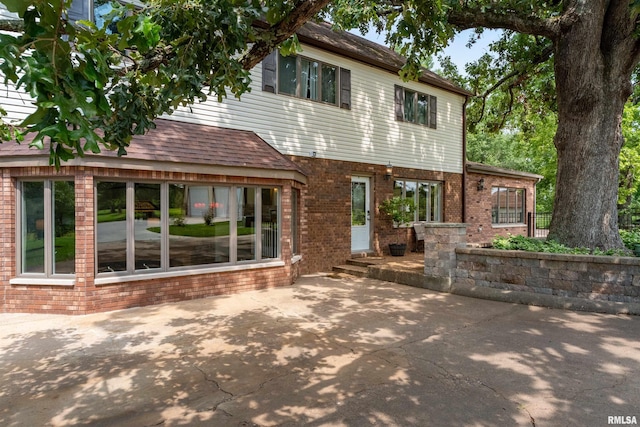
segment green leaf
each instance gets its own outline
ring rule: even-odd
[[[32,1],[26,0],[3,0],[3,4],[7,9],[7,10],[11,12],[18,13],[18,15],[22,17],[29,6],[31,5]]]

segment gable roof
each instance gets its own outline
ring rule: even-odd
[[[306,44],[380,68],[396,73],[403,67],[406,61],[404,57],[387,47],[342,30],[333,29],[331,23],[307,21],[296,33],[300,42]],[[465,96],[472,96],[472,93],[458,86],[446,79],[429,70],[424,69],[418,81]]]
[[[155,129],[150,130],[144,135],[134,135],[126,156],[118,157],[116,152],[104,149],[99,154],[85,153],[85,158],[77,158],[63,165],[88,165],[101,161],[100,166],[109,166],[113,164],[126,168],[128,164],[139,167],[143,162],[153,166],[153,170],[163,170],[162,165],[180,165],[179,171],[187,171],[184,165],[195,167],[201,172],[218,174],[220,166],[226,170],[235,169],[252,170],[259,170],[275,172],[279,171],[305,175],[303,170],[253,132],[202,125],[158,118]],[[0,144],[0,157],[4,166],[8,157],[20,158],[24,160],[38,158],[48,159],[49,152],[47,144],[43,150],[31,149],[28,145],[30,140],[26,140],[21,144],[10,142]]]

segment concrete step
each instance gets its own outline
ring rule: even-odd
[[[370,264],[371,265],[375,264],[380,261],[375,260],[377,259],[363,257],[361,258],[352,258],[347,260],[346,263],[348,265],[363,267],[367,268]]]
[[[336,273],[341,273],[350,275],[358,277],[368,277],[368,268],[363,266],[346,264],[344,265],[334,266],[332,270]]]

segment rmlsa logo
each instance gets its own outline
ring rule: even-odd
[[[608,424],[619,425],[637,425],[637,421],[636,416],[608,416]]]

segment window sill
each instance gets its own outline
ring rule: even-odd
[[[276,261],[264,262],[252,264],[236,265],[205,268],[196,268],[176,270],[165,272],[150,273],[146,274],[145,273],[132,275],[110,275],[105,277],[99,276],[94,280],[94,285],[99,286],[138,281],[169,278],[217,273],[235,271],[243,271],[257,269],[282,267],[286,264],[283,261],[277,260]]]
[[[14,278],[9,281],[10,285],[44,286],[71,287],[75,286],[76,279],[74,278],[63,279],[59,278],[30,277],[21,277]]]
[[[295,264],[301,261],[302,259],[302,255],[296,255],[292,257],[291,262],[293,264]]]
[[[527,224],[523,223],[516,223],[512,224],[492,224],[492,228],[510,228],[523,227],[527,227]]]

